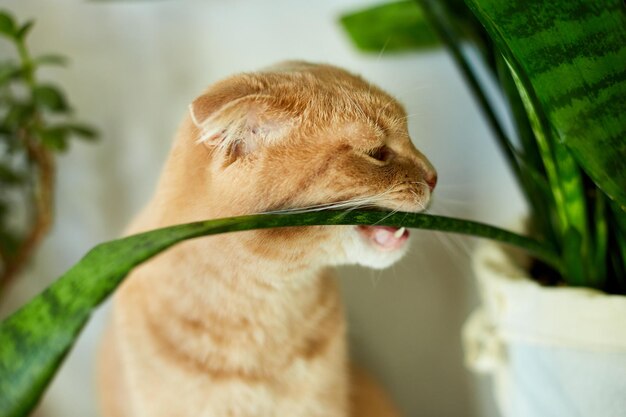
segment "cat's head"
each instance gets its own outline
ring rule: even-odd
[[[216,217],[300,208],[318,209],[324,207],[342,209],[359,207],[418,212],[427,207],[437,174],[430,163],[413,145],[408,135],[405,111],[395,99],[359,77],[332,66],[290,61],[262,72],[238,75],[215,84],[190,105],[191,124],[188,135],[194,140],[183,144],[196,160],[189,167],[187,183],[197,185],[193,198],[199,200],[198,210],[206,209],[198,218]],[[302,257],[334,264],[357,263],[373,267],[386,267],[401,257],[407,247],[408,231],[382,227],[359,227],[345,226],[278,229],[254,232],[262,256],[284,252],[282,256]]]

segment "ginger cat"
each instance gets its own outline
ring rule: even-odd
[[[182,243],[136,269],[116,293],[112,319],[104,341],[98,371],[104,417],[382,417],[399,415],[387,396],[368,376],[350,366],[346,350],[346,326],[339,295],[330,267],[341,264],[359,264],[377,268],[388,267],[405,253],[409,234],[405,229],[370,226],[328,226],[240,232],[196,239]],[[405,110],[392,97],[356,76],[333,66],[291,61],[260,72],[237,75],[213,85],[190,105],[190,117],[184,119],[154,196],[130,228],[130,233],[205,219],[296,208],[346,208],[365,206],[417,212],[426,207],[437,176],[429,162],[412,144],[408,135]]]

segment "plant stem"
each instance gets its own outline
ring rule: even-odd
[[[486,118],[489,125],[496,137],[497,142],[515,175],[518,184],[522,187],[521,174],[519,165],[515,155],[515,150],[506,134],[497,117],[468,61],[460,50],[461,39],[455,32],[448,19],[442,16],[443,12],[435,9],[445,7],[438,2],[440,1],[422,0],[416,0],[425,15],[435,31],[447,47],[451,54],[461,73],[477,100]]]
[[[37,175],[34,180],[34,190],[32,194],[32,200],[34,204],[34,210],[32,224],[12,257],[3,257],[2,262],[3,267],[0,273],[0,297],[9,285],[24,267],[50,228],[53,220],[53,205],[55,168],[54,159],[51,152],[42,145],[40,141],[34,139],[33,134],[41,125],[41,114],[34,114],[30,127],[26,126],[18,130],[18,136],[24,147],[29,162],[34,163]],[[36,85],[36,81],[32,59],[23,38],[15,39],[15,43],[24,73],[24,81],[30,89],[32,95]]]
[[[21,271],[51,226],[53,217],[52,211],[54,188],[54,174],[55,170],[54,163],[51,153],[40,144],[34,141],[30,137],[24,136],[23,140],[29,159],[35,162],[38,173],[35,183],[35,189],[32,196],[35,206],[33,223],[17,250],[16,254],[4,262],[4,267],[0,276],[0,296],[11,282]]]
[[[27,83],[31,90],[35,87],[36,83],[35,82],[34,71],[32,60],[29,54],[23,39],[16,39],[16,45],[23,69],[25,70],[24,77]]]

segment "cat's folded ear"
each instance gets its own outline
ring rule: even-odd
[[[287,134],[293,125],[291,117],[277,106],[274,98],[266,95],[255,94],[233,99],[229,101],[222,96],[208,93],[195,99],[189,107],[191,117],[193,122],[200,130],[199,142],[211,147],[217,147],[226,151],[232,157],[239,157],[256,151],[259,147],[277,142]]]

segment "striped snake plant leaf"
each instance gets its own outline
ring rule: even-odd
[[[481,22],[531,95],[537,98],[537,106],[544,114],[559,142],[564,144],[571,152],[576,161],[601,189],[626,212],[626,131],[626,7],[622,0],[558,0],[552,1],[530,0],[466,0],[467,4]]]
[[[520,162],[521,184],[530,205],[530,222],[529,226],[534,234],[544,236],[558,246],[558,234],[551,220],[554,214],[555,206],[554,196],[546,178],[545,169],[535,134],[534,133],[519,90],[509,68],[501,54],[495,53],[495,57],[497,74],[503,93],[508,102],[510,112],[521,146],[515,151]]]
[[[92,312],[122,281],[133,268],[171,246],[184,240],[213,234],[263,228],[295,226],[374,224],[392,226],[402,226],[460,233],[491,238],[523,248],[556,268],[560,270],[560,261],[552,248],[541,242],[490,226],[475,222],[430,215],[398,212],[394,213],[375,211],[352,211],[346,212],[321,211],[310,213],[274,214],[253,215],[213,220],[169,227],[140,234],[98,245],[87,254],[83,259],[43,292],[0,324],[0,417],[16,417],[25,416],[34,408]]]

